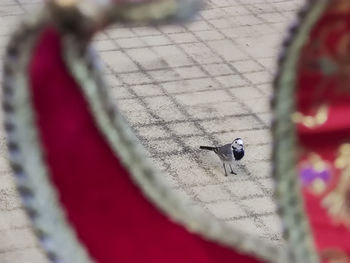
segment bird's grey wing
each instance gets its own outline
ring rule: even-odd
[[[224,161],[232,161],[233,159],[233,153],[232,151],[231,144],[226,144],[226,145],[219,147],[218,146],[218,150],[217,153],[221,160],[222,159]]]

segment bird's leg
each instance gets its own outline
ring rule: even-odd
[[[231,165],[229,165],[231,172],[231,174],[235,174],[236,176],[236,173],[232,171],[234,170],[232,169]]]
[[[226,170],[225,163],[223,163],[223,165],[225,172],[225,176],[227,176],[227,171]]]

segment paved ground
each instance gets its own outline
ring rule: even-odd
[[[280,229],[272,196],[272,181],[270,177],[270,153],[271,149],[269,101],[271,94],[271,81],[279,46],[287,24],[293,20],[295,12],[301,4],[301,0],[207,0],[207,6],[192,24],[184,26],[167,26],[156,28],[139,27],[134,29],[114,27],[97,37],[95,44],[106,66],[105,74],[110,83],[113,96],[157,166],[163,171],[174,191],[189,197],[192,201],[234,227],[238,227],[250,233],[280,243]],[[32,234],[27,220],[22,211],[6,161],[6,151],[3,133],[1,131],[0,156],[0,263],[46,262]],[[246,143],[246,158],[234,168],[239,175],[224,177],[222,167],[213,153],[198,151],[199,145],[227,143],[240,136]],[[19,18],[38,6],[42,0],[0,0],[0,45],[2,51],[11,29]]]

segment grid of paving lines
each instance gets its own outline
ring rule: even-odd
[[[129,28],[118,25],[98,35],[93,42],[105,65],[104,73],[110,84],[112,96],[132,127],[154,163],[161,170],[174,191],[186,197],[195,205],[199,205],[226,223],[277,244],[281,243],[279,220],[276,216],[272,190],[273,183],[270,177],[270,154],[271,150],[269,100],[271,93],[271,81],[275,68],[275,63],[280,43],[286,27],[293,20],[296,10],[302,5],[302,0],[206,0],[206,6],[191,24],[178,26],[170,25],[152,28],[142,27]],[[8,168],[3,130],[1,131],[0,154],[0,263],[47,262],[31,232],[29,223],[23,212]],[[30,12],[41,4],[43,0],[0,0],[0,46],[2,54],[12,28],[19,21],[18,17]],[[198,146],[228,143],[237,137],[242,137],[246,144],[246,157],[234,167],[237,174],[225,177],[221,164],[213,152],[199,151]]]
[[[105,71],[112,85],[112,90],[118,104],[149,153],[175,191],[191,199],[195,205],[199,205],[231,225],[243,229],[252,234],[274,241],[280,241],[280,231],[272,194],[272,183],[270,177],[270,169],[269,98],[273,67],[281,35],[298,5],[296,1],[207,1],[207,5],[192,24],[180,26],[165,26],[154,28],[138,27],[134,28],[114,27],[98,37],[96,43],[106,66]],[[236,137],[243,137],[247,143],[247,154],[245,160],[237,166],[238,176],[224,177],[221,165],[212,154],[197,151],[200,144],[220,144],[232,141]]]

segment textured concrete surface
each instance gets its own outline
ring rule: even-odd
[[[154,28],[140,27],[132,29],[116,26],[97,36],[94,43],[105,64],[105,75],[111,85],[111,93],[155,163],[164,172],[164,176],[175,191],[191,200],[233,227],[239,227],[247,232],[272,241],[280,242],[280,224],[275,212],[276,208],[272,196],[272,181],[270,177],[270,153],[271,149],[269,101],[271,94],[271,81],[275,68],[275,61],[286,26],[294,19],[295,12],[302,4],[301,0],[207,0],[207,5],[191,24],[180,26],[165,26]],[[1,130],[0,151],[0,263],[38,263],[47,262],[40,250],[30,228],[29,223],[22,210],[7,163],[4,134]],[[240,136],[246,143],[246,157],[234,167],[237,174],[224,177],[221,164],[213,153],[198,150],[199,145],[227,143]],[[11,30],[23,15],[29,13],[40,5],[42,0],[0,0],[0,46],[2,53]]]

